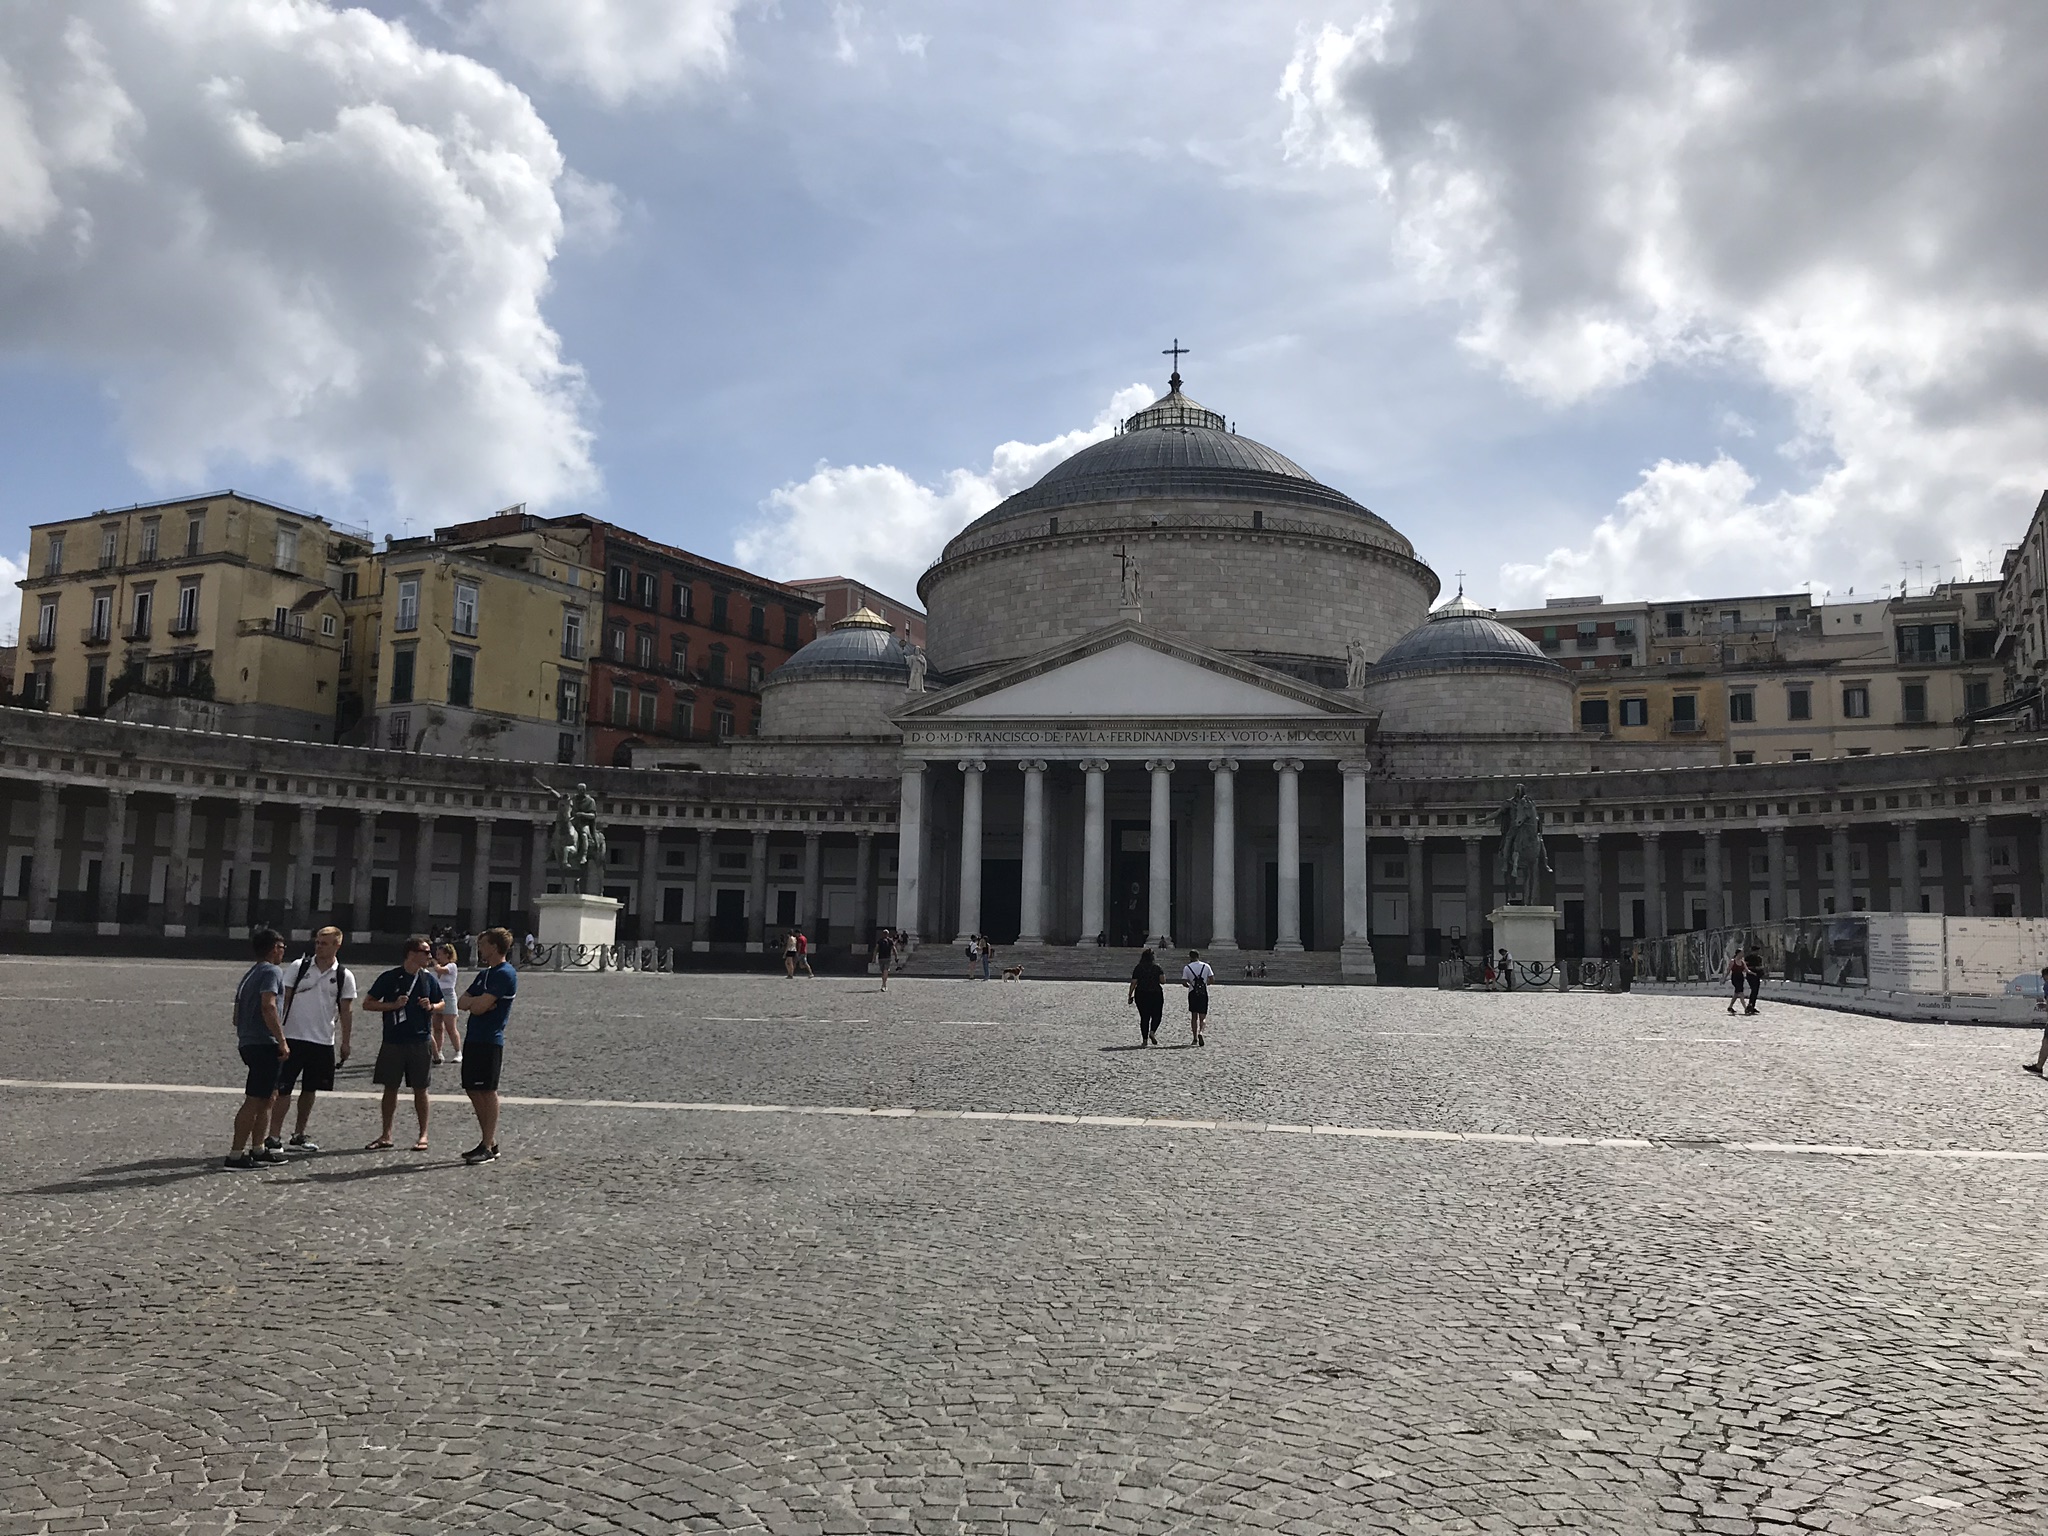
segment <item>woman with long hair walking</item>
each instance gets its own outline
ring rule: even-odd
[[[1141,1031],[1141,1044],[1147,1046],[1155,1044],[1164,1006],[1163,971],[1156,963],[1153,949],[1146,948],[1131,973],[1127,1001],[1137,1006]]]

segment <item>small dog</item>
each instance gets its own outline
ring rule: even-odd
[[[1001,972],[1001,981],[1022,980],[1026,968],[1021,964],[1012,966],[1004,967]]]

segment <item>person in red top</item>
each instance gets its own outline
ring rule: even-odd
[[[795,967],[800,967],[806,975],[816,979],[808,958],[808,937],[802,930],[798,929],[795,933]],[[794,975],[794,967],[790,974]]]

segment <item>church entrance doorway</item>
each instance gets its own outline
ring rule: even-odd
[[[1110,944],[1115,947],[1144,947],[1156,936],[1149,933],[1151,832],[1149,820],[1111,821],[1111,854],[1105,919]],[[1170,885],[1168,896],[1169,934],[1177,925],[1176,892]],[[1178,869],[1169,848],[1169,871]]]
[[[1015,944],[1021,928],[1022,859],[983,859],[982,864],[982,918],[984,935],[997,945]]]
[[[1305,861],[1299,864],[1299,882],[1300,940],[1305,950],[1314,950],[1316,946],[1314,915],[1312,865]],[[1278,903],[1279,887],[1277,863],[1267,863],[1265,867],[1265,919],[1266,947],[1271,948],[1277,943],[1279,931]]]

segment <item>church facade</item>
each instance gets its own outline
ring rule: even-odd
[[[1435,606],[1441,583],[1394,526],[1187,397],[1177,372],[1162,398],[959,532],[919,583],[929,640],[920,650],[866,611],[841,619],[766,678],[759,736],[638,750],[631,768],[560,768],[228,737],[9,711],[0,745],[6,864],[0,930],[26,936],[232,933],[260,920],[300,929],[335,916],[361,935],[440,922],[525,924],[531,896],[565,883],[546,858],[547,784],[592,783],[613,848],[604,888],[626,903],[625,933],[707,957],[755,951],[794,924],[850,956],[884,923],[938,944],[981,932],[1008,946],[1098,952],[1106,975],[1141,943],[1205,949],[1299,957],[1304,979],[1421,980],[1452,942],[1477,952],[1500,894],[1494,813],[1520,783],[1543,814],[1563,955],[1595,955],[1679,929],[1864,908],[2041,915],[2048,883],[2048,755],[2030,741],[1800,763],[1724,766],[1702,745],[1618,741],[1577,730],[1570,676],[1534,642],[1457,597]]]

